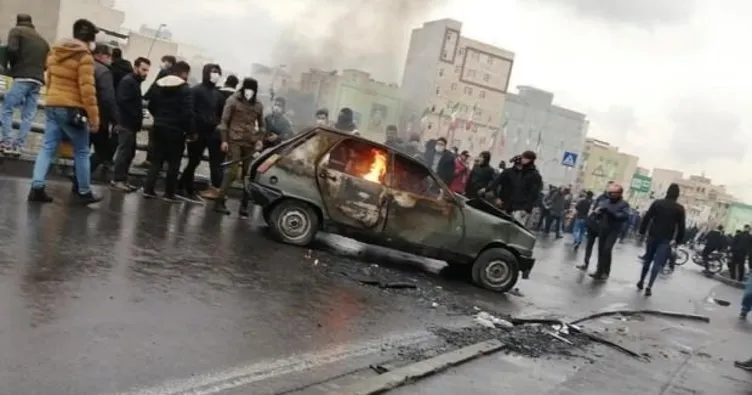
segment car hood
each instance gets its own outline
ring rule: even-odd
[[[456,196],[467,206],[487,213],[493,215],[506,221],[511,222],[524,229],[526,229],[524,225],[518,221],[513,217],[490,203],[487,200],[478,198],[469,199],[461,195]]]

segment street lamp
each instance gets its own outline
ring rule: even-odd
[[[163,24],[160,24],[156,30],[155,34],[150,45],[147,56],[147,59],[150,59],[151,54],[156,41],[157,40],[162,29],[166,27],[166,24],[162,23]]]

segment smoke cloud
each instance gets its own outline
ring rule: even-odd
[[[449,0],[363,0],[356,2],[340,0],[314,0],[309,2],[301,13],[296,11],[296,15],[284,29],[272,52],[272,58],[275,64],[285,64],[291,72],[301,72],[313,68],[328,70],[352,68],[370,72],[374,78],[388,82],[400,83],[401,70],[404,66],[404,58],[412,29],[419,26],[430,18],[434,11],[443,7]]]

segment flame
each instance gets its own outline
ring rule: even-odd
[[[386,172],[387,164],[387,157],[386,153],[382,151],[377,149],[372,149],[373,156],[373,160],[370,166],[370,170],[361,177],[364,179],[376,183],[380,183]]]

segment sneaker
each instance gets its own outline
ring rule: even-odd
[[[652,296],[652,292],[651,288],[646,288],[644,294],[647,298],[648,297]]]
[[[77,193],[76,195],[78,198],[80,203],[87,205],[97,203],[103,200],[103,196],[96,195],[92,192],[90,190],[90,192],[83,194]]]
[[[644,288],[643,282],[638,282],[636,285],[637,289],[640,291],[642,291]]]
[[[739,317],[738,315],[739,320],[744,321],[747,319],[747,315],[749,314],[742,312],[740,312]]]
[[[219,196],[219,191],[217,188],[211,187],[205,191],[203,191],[200,195],[203,199],[214,200],[216,200]]]
[[[247,208],[241,207],[239,210],[239,217],[242,219],[248,219],[249,217],[249,212]]]
[[[215,212],[220,213],[226,215],[230,215],[231,213],[229,209],[227,208],[224,200],[218,199],[215,204],[214,209]]]
[[[162,198],[162,200],[171,203],[176,203],[180,202],[176,195],[169,195],[165,194]]]
[[[752,372],[752,358],[751,360],[743,361],[735,361],[733,365],[748,372]]]
[[[53,202],[53,198],[49,196],[46,192],[44,188],[32,188],[29,193],[27,200],[30,202],[45,203],[49,203]]]
[[[204,202],[202,198],[196,194],[191,194],[183,192],[178,192],[175,196],[179,199],[189,203],[199,204],[203,204]]]
[[[2,153],[4,155],[10,155],[10,153],[12,150],[12,144],[8,142],[1,142],[0,145],[0,153]]]
[[[586,271],[588,269],[588,265],[587,264],[584,264],[576,266],[576,269],[583,271]]]
[[[149,191],[142,189],[141,188],[141,193],[144,198],[151,199],[156,198],[158,197],[156,193],[155,192],[151,190]]]
[[[598,281],[604,281],[609,277],[602,274],[596,273],[593,273],[589,274],[589,276]]]
[[[136,191],[138,188],[126,182],[122,181],[111,181],[110,183],[110,187],[111,189],[123,192],[130,193]]]

